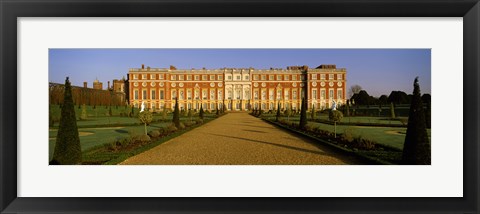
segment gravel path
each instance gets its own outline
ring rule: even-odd
[[[361,164],[356,158],[346,156],[342,153],[338,153],[327,147],[320,145],[309,139],[292,134],[245,113],[230,113],[226,115],[164,143],[150,150],[132,157],[119,164],[125,164],[140,165],[147,164],[170,165],[280,165],[288,165],[292,164],[301,165],[324,164],[330,165],[335,164]]]

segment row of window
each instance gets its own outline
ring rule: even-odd
[[[196,110],[200,109],[201,103],[193,103],[195,104],[189,103],[187,104],[179,103],[179,109],[181,110],[198,109]],[[164,103],[157,103],[159,104],[154,103],[150,103],[146,105],[149,107],[147,108],[154,109],[162,109],[166,106],[165,105]],[[208,105],[207,103],[203,104],[203,109],[208,110],[216,110],[216,104],[212,103]],[[136,103],[133,105],[137,108],[141,107],[139,103]],[[222,103],[218,103],[218,109],[220,109],[223,107]]]
[[[284,80],[287,81],[291,80],[296,81],[297,79],[297,75],[260,75],[254,75],[254,80],[263,80],[263,81],[267,80],[267,76],[268,78],[268,80],[274,80],[280,81]],[[305,80],[305,78],[302,74],[300,79],[303,80],[301,81]],[[276,80],[275,77],[275,76],[276,76]]]
[[[289,100],[290,98],[290,90],[283,90],[283,97],[282,94],[282,90],[277,90],[275,95],[274,89],[270,89],[268,95],[268,99],[271,100],[276,100],[274,99],[281,100]],[[261,93],[261,99],[263,100],[267,100],[267,92],[266,90],[262,90]],[[296,89],[293,89],[291,95],[294,100],[298,98],[298,94]],[[258,100],[259,98],[259,90],[254,90],[254,100]],[[301,90],[302,95],[303,94],[303,90]]]
[[[209,80],[213,81],[214,80],[223,80],[223,76],[221,75],[170,75],[170,80],[185,80],[190,81],[194,80],[198,81],[201,80],[205,81]],[[164,74],[149,74],[150,78],[148,79],[153,80],[159,79],[160,80],[164,80]],[[142,80],[147,80],[148,75],[146,74],[141,74],[139,77],[139,74],[133,74],[133,80],[138,80],[140,76]]]
[[[269,110],[273,110],[278,106],[273,103],[266,104],[268,103],[255,103],[251,104],[247,103],[238,103],[234,104],[230,102],[229,103],[225,103],[227,110],[238,109],[236,110],[243,109],[249,109],[253,108],[258,109],[261,104],[262,109]],[[186,103],[188,104],[179,103],[179,109],[181,110],[200,109],[201,103]],[[203,109],[208,110],[214,110],[218,109],[222,109],[224,103],[217,103],[219,104],[211,103],[209,104],[205,103],[203,105]],[[297,110],[297,103],[280,103],[280,108],[284,109],[289,108],[287,109]],[[166,105],[163,103],[149,103],[147,108],[156,109],[163,109]],[[323,102],[319,104],[321,108],[329,107],[332,104]],[[135,102],[134,106],[138,108],[140,104]],[[315,104],[311,103],[311,108],[313,108]]]
[[[317,80],[318,74],[311,74],[311,79],[313,80]],[[326,74],[320,74],[320,79],[322,80],[326,80]],[[329,80],[334,80],[335,78],[334,79],[334,74],[329,74],[328,77]],[[342,80],[343,74],[337,74],[337,80]]]
[[[201,95],[199,90],[194,90],[192,94],[192,90],[187,90],[186,95],[186,100],[197,100],[201,99],[206,100],[208,99],[213,100],[217,99],[219,100],[223,99],[223,90],[218,90],[217,98],[215,98],[216,90],[210,90],[210,94],[208,94],[208,90],[204,89]],[[273,89],[270,89],[268,95],[268,100],[275,100],[273,99],[282,100],[280,99],[289,100],[290,98],[290,90],[284,90],[282,95],[282,90],[277,90],[275,99],[275,93]],[[343,99],[343,90],[337,89],[336,97],[333,89],[329,89],[329,94],[328,98],[339,99]],[[312,99],[326,99],[326,90],[322,89],[320,91],[320,97],[318,96],[317,89],[312,89]],[[150,90],[150,97],[148,97],[147,90],[142,90],[142,100],[153,99],[157,99],[156,95],[156,90]],[[245,91],[245,95],[242,96],[242,92],[235,92],[235,99],[250,99],[249,91]],[[261,100],[267,100],[267,91],[262,89],[261,94]],[[298,95],[297,90],[292,90],[291,96],[293,100],[298,99]],[[179,100],[184,100],[185,98],[184,90],[180,90],[178,95]],[[160,90],[159,93],[158,99],[162,100],[165,99],[164,90]],[[254,90],[253,99],[258,101],[259,97],[259,90]],[[134,90],[134,100],[139,100],[139,90]],[[172,99],[175,99],[177,96],[177,90],[172,90],[171,95]],[[227,99],[232,99],[232,91],[228,90],[227,93]],[[303,93],[303,89],[301,92]]]
[[[343,90],[341,89],[337,89],[337,93],[335,97],[334,89],[329,89],[329,99],[343,99]],[[312,99],[319,99],[317,92],[317,89],[312,89]],[[320,99],[326,99],[326,90],[322,89],[320,91]]]
[[[215,90],[210,90],[210,94],[208,96],[208,92],[205,88],[202,92],[201,97],[200,95],[200,91],[198,90],[194,90],[192,94],[192,90],[187,90],[186,93],[186,99],[189,100],[193,100],[191,99],[198,100],[202,99],[206,100],[210,97],[210,100],[215,100],[215,94],[216,94]],[[151,99],[153,100],[157,99],[157,95],[156,90],[151,90],[149,95],[146,90],[142,90],[142,95],[141,100],[147,100]],[[180,100],[184,100],[185,98],[184,90],[179,90],[178,99]],[[158,99],[162,100],[166,99],[165,98],[164,90],[160,90],[158,96],[159,94]],[[139,94],[139,90],[134,90],[134,100],[138,100],[140,99]],[[223,90],[218,90],[217,100],[218,99],[220,100],[223,99]],[[172,89],[171,94],[172,99],[178,98],[177,97],[177,90],[173,90]]]
[[[209,81],[219,80],[223,80],[223,75],[170,75],[170,80],[185,80],[190,81],[194,80],[197,81],[201,80],[204,81],[211,80]],[[267,76],[269,80],[275,80],[279,81],[284,80],[286,81],[291,80],[297,80],[297,75],[258,75],[254,75],[254,80],[267,80]],[[158,78],[160,80],[164,80],[164,74],[150,74],[150,80],[154,80]],[[241,75],[235,75],[235,80],[249,80],[249,76],[247,75],[243,76],[243,79]],[[319,74],[311,74],[311,80],[317,80]],[[139,74],[133,74],[133,80],[139,80]],[[141,74],[141,80],[147,80],[147,74]],[[320,80],[326,80],[326,74],[320,74]],[[337,80],[342,80],[344,74],[337,74]],[[329,74],[328,77],[329,80],[334,80],[334,74]],[[232,75],[226,75],[227,80],[232,80]],[[302,81],[306,79],[301,74],[300,78]],[[276,80],[275,77],[276,76]]]

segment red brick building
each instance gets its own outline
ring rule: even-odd
[[[335,65],[322,65],[313,69],[306,66],[290,66],[285,69],[276,68],[264,69],[242,68],[202,69],[176,69],[173,65],[168,68],[153,68],[142,66],[142,68],[133,68],[128,71],[128,95],[130,103],[138,108],[143,101],[149,109],[159,110],[165,108],[172,109],[177,96],[180,109],[199,109],[201,104],[205,110],[214,110],[226,105],[227,110],[237,111],[258,108],[265,110],[275,110],[279,104],[282,109],[299,109],[302,97],[306,94],[309,108],[315,105],[315,109],[329,108],[334,101],[339,105],[345,104],[346,82],[346,68],[337,69]]]

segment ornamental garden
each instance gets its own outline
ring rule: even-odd
[[[430,164],[431,153],[430,142],[431,129],[430,96],[426,94],[421,95],[419,81],[416,78],[413,82],[413,93],[408,95],[404,92],[393,91],[389,96],[383,95],[378,98],[370,97],[367,92],[358,88],[352,91],[352,95],[344,105],[318,108],[313,106],[307,110],[304,99],[300,109],[292,109],[287,106],[278,106],[273,110],[263,110],[260,105],[256,108],[249,110],[250,114],[276,126],[284,131],[314,139],[316,143],[329,146],[340,152],[357,157],[367,164],[407,164],[411,165]],[[82,104],[76,100],[68,77],[61,94],[63,98],[49,104],[49,156],[50,164],[72,165],[83,164],[87,165],[118,164],[128,158],[149,150],[215,119],[227,113],[226,108],[211,110],[204,110],[201,105],[199,110],[181,110],[176,99],[173,110],[154,111],[143,106],[129,106],[115,99],[116,95],[105,95],[100,99],[96,98]]]

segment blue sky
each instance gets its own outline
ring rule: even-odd
[[[84,81],[88,81],[88,86],[92,88],[92,83],[96,78],[103,83],[105,88],[108,81],[112,82],[113,79],[120,79],[127,74],[129,68],[139,68],[142,64],[155,68],[167,68],[172,64],[179,69],[202,68],[212,69],[225,67],[244,68],[252,67],[258,69],[273,68],[285,68],[292,65],[307,65],[311,67],[316,67],[321,64],[336,64],[338,68],[347,68],[347,88],[353,85],[359,85],[371,95],[377,97],[383,94],[389,95],[392,90],[399,90],[411,94],[413,90],[413,80],[418,75],[422,94],[431,92],[431,49],[49,49],[49,82],[63,83],[68,75],[73,85],[82,86]]]

